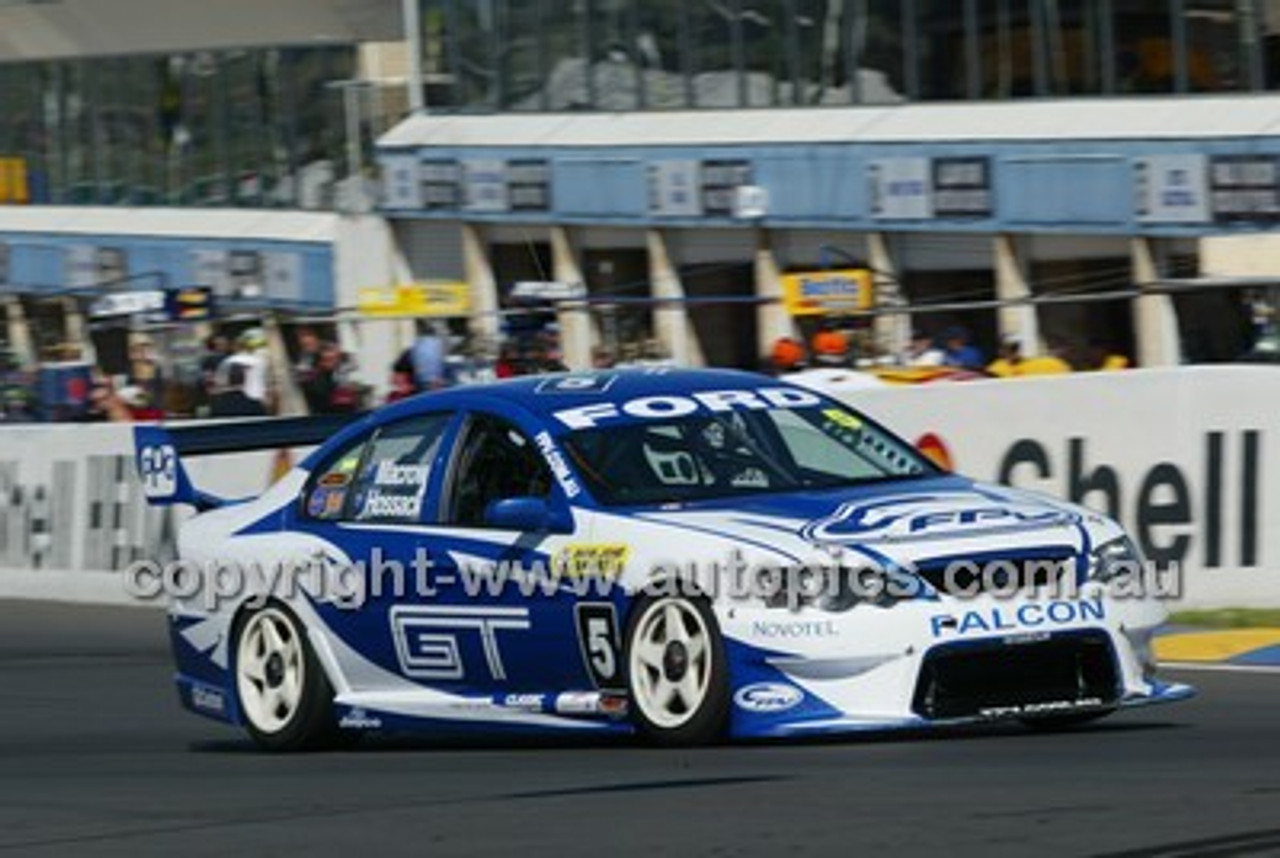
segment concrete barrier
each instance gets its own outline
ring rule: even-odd
[[[956,471],[978,478],[1037,490],[1080,502],[1121,519],[1149,558],[1163,564],[1178,562],[1186,575],[1181,607],[1280,606],[1280,449],[1280,368],[1232,365],[1176,368],[882,388],[842,393],[840,397],[921,446],[943,451]]]
[[[848,391],[840,396],[906,436],[943,450],[961,473],[1065,496],[1119,517],[1151,559],[1183,566],[1185,587],[1178,607],[1280,607],[1280,450],[1280,369],[1228,365]],[[133,467],[131,426],[105,424],[0,427],[0,597],[52,598],[101,602],[126,602],[118,572],[137,559],[171,560],[178,520],[188,512],[146,507]],[[194,459],[188,463],[197,486],[231,496],[257,494],[271,482],[275,460],[271,452]]]
[[[147,506],[133,463],[132,426],[122,424],[0,426],[0,597],[42,598],[107,603],[127,602],[118,572],[137,559],[169,560],[174,556],[177,524],[188,510]],[[194,459],[187,464],[196,484],[216,494],[233,497],[259,494],[272,480],[277,454],[261,452]]]

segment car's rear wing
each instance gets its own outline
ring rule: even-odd
[[[269,418],[185,424],[143,424],[134,428],[135,462],[147,501],[154,505],[190,504],[201,511],[220,506],[230,501],[197,489],[192,483],[183,463],[184,458],[315,445],[321,443],[352,422],[361,418],[364,414],[342,414],[307,417]]]

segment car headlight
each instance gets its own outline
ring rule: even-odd
[[[1105,583],[1110,582],[1119,578],[1141,574],[1142,558],[1136,546],[1128,536],[1122,536],[1102,544],[1093,550],[1090,560],[1089,579]]]
[[[916,579],[909,579],[907,584],[884,570],[875,567],[817,566],[798,566],[779,569],[779,577],[761,594],[766,607],[796,610],[813,607],[832,612],[842,612],[864,603],[886,607],[910,595],[903,590]]]

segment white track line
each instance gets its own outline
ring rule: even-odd
[[[1280,666],[1262,665],[1239,665],[1223,663],[1203,662],[1160,662],[1160,668],[1164,668],[1179,670],[1213,672],[1234,672],[1268,674],[1280,675]]]

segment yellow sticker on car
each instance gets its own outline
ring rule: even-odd
[[[823,415],[832,422],[844,428],[852,430],[858,430],[862,428],[862,421],[852,413],[838,408],[831,408],[823,411]]]
[[[574,577],[599,577],[614,578],[619,576],[624,569],[629,555],[629,545],[621,543],[579,543],[565,546],[557,557],[557,569],[562,574]]]

